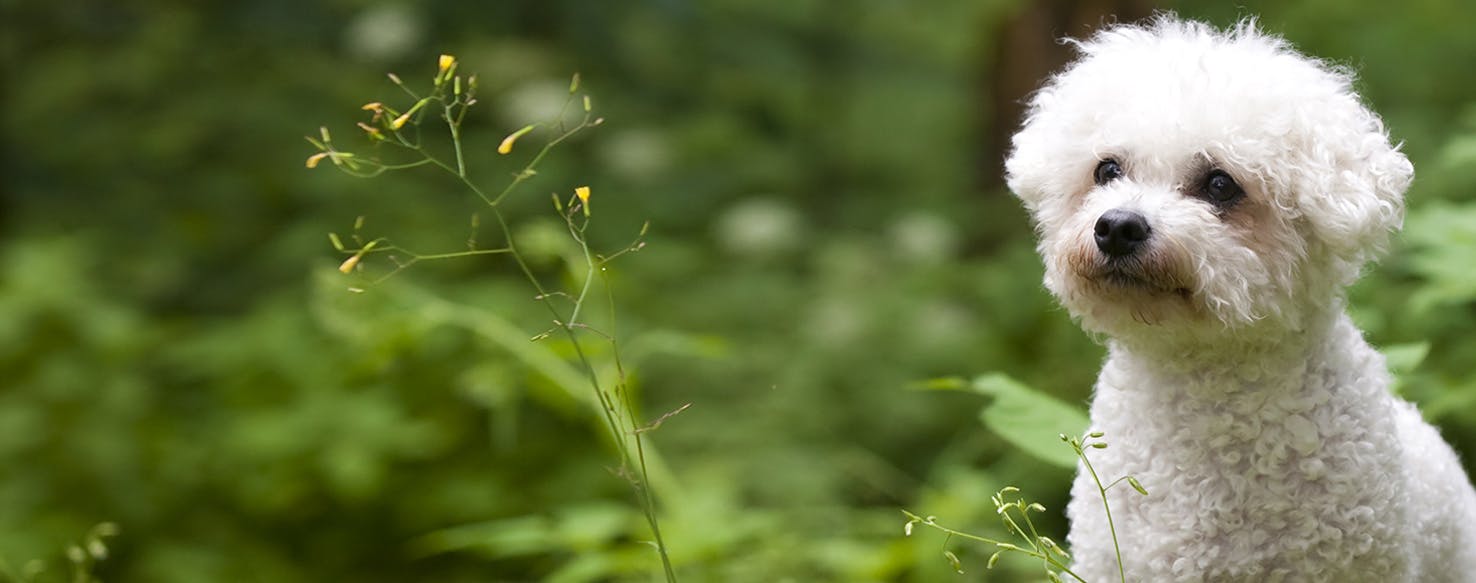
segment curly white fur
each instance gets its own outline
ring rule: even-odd
[[[1285,41],[1263,34],[1250,20],[1224,32],[1165,14],[1142,26],[1114,26],[1076,45],[1082,56],[1035,93],[1007,164],[1008,184],[1032,213],[1046,267],[1045,283],[1087,330],[1108,338],[1109,353],[1091,405],[1092,429],[1104,432],[1111,448],[1091,451],[1095,464],[1110,475],[1135,475],[1151,494],[1145,497],[1121,487],[1109,493],[1128,579],[1138,581],[1476,582],[1476,493],[1453,452],[1413,406],[1391,395],[1384,361],[1344,314],[1343,291],[1383,249],[1402,221],[1403,193],[1413,177],[1412,166],[1353,91],[1349,71],[1298,54]],[[1079,471],[1068,510],[1076,571],[1094,582],[1117,579],[1117,563],[1095,484]],[[1137,213],[1151,230],[1140,248],[1127,257],[1110,257],[1098,242],[1099,218],[1113,208]],[[1205,197],[1206,177],[1222,170],[1243,188],[1244,197],[1224,206]],[[1122,177],[1098,182],[1093,171],[1106,159],[1121,164]]]

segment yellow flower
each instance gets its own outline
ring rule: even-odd
[[[362,110],[379,112],[378,111],[382,110],[383,106],[381,102],[373,102],[365,104],[361,108]]]
[[[348,274],[357,266],[363,256],[362,252],[354,255],[345,260],[338,268],[341,273]]]
[[[499,154],[505,155],[511,152],[514,144],[518,139],[532,130],[536,126],[532,125],[528,125],[509,135],[501,142],[497,150]]]
[[[446,54],[439,55],[438,68],[438,73],[444,73],[454,65],[456,60],[454,56]]]
[[[310,169],[315,168],[322,159],[330,155],[326,152],[320,152],[309,157],[306,161],[306,168]]]
[[[590,215],[590,206],[588,202],[591,192],[591,188],[587,186],[575,187],[575,193],[581,202],[581,208],[584,216],[589,217]]]
[[[414,112],[413,110],[406,112],[391,122],[390,128],[396,130],[400,129],[410,118]]]

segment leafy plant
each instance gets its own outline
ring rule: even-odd
[[[921,384],[920,388],[934,390],[967,391],[990,397],[991,401],[980,411],[980,418],[984,425],[1014,446],[1038,459],[1063,468],[1074,468],[1080,457],[1052,445],[1056,435],[1077,435],[1088,426],[1087,417],[1080,409],[1030,387],[1002,373],[993,373],[979,376],[970,382],[957,378],[934,379]]]
[[[385,256],[392,265],[385,273],[368,279],[371,287],[418,263],[483,255],[509,256],[534,291],[534,299],[547,310],[551,327],[531,338],[534,343],[561,335],[573,351],[573,359],[592,393],[591,403],[603,419],[620,464],[616,472],[630,482],[651,532],[666,581],[677,580],[660,527],[648,463],[654,454],[643,435],[684,409],[685,405],[646,424],[638,418],[614,323],[614,296],[606,274],[611,261],[644,247],[645,226],[631,243],[607,255],[594,252],[587,237],[591,222],[591,186],[577,186],[570,195],[552,195],[552,205],[578,250],[579,273],[571,289],[562,289],[544,283],[521,251],[503,204],[527,181],[537,175],[538,166],[559,145],[586,130],[603,124],[603,118],[594,117],[591,96],[580,93],[580,77],[572,77],[562,108],[554,120],[526,125],[504,137],[496,151],[501,155],[511,155],[519,141],[540,128],[554,133],[499,191],[484,189],[468,172],[462,130],[469,109],[477,102],[478,77],[458,75],[459,62],[452,55],[441,55],[429,93],[417,93],[393,73],[388,78],[414,101],[404,109],[374,101],[363,106],[373,117],[357,125],[376,148],[374,155],[364,156],[337,148],[327,128],[307,140],[319,150],[305,162],[312,169],[326,160],[345,173],[368,179],[387,172],[429,167],[449,174],[484,203],[483,208],[495,221],[502,245],[491,248],[478,247],[475,231],[481,225],[477,214],[472,216],[473,235],[464,250],[420,254],[385,237],[367,238],[360,235],[364,222],[361,216],[347,242],[337,234],[328,235],[335,249],[347,256],[338,269],[346,275],[363,272],[367,258]],[[596,280],[600,281],[612,323],[604,331],[591,325],[586,310],[594,298]],[[439,125],[449,139],[450,155],[433,152],[422,132],[432,125]],[[587,345],[592,341],[607,343],[615,378],[606,378]],[[583,112],[572,124],[564,119],[575,102]],[[379,154],[386,148],[404,158],[395,159]],[[367,289],[355,286],[348,290],[360,294]]]
[[[1041,447],[1041,429],[1061,426],[1080,427],[1087,424],[1085,416],[1072,407],[1003,375],[983,375],[969,386],[956,379],[937,379],[923,386],[940,390],[963,390],[971,387],[976,393],[991,394],[997,398],[981,413],[984,424],[1031,455],[1056,464],[1060,458]],[[1053,539],[1040,533],[1029,512],[1045,512],[1045,505],[1024,499],[1017,487],[1007,486],[995,493],[990,499],[1008,534],[1022,543],[1015,543],[969,533],[939,524],[936,517],[925,517],[902,510],[908,519],[902,532],[911,537],[914,525],[920,524],[948,534],[943,541],[943,554],[954,570],[963,573],[962,562],[947,546],[953,536],[990,545],[999,550],[991,554],[985,568],[993,568],[1003,553],[1018,553],[1041,562],[1041,568],[1051,582],[1061,582],[1062,574],[1083,583],[1087,582],[1067,565],[1071,555]],[[1089,450],[1108,448],[1101,431],[1093,431],[1080,438],[1062,432],[1056,436],[1070,447],[1070,459],[1079,464],[1079,471],[1088,472],[1101,497],[1117,561],[1118,579],[1127,582],[1122,562],[1122,551],[1117,544],[1117,528],[1111,517],[1111,505],[1107,501],[1107,491],[1123,483],[1147,497],[1148,492],[1136,478],[1126,475],[1104,484],[1088,456]]]

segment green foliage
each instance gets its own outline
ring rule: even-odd
[[[1088,582],[1069,568],[1070,554],[1052,538],[1041,534],[1030,513],[1044,513],[1047,509],[1041,504],[1027,501],[1016,487],[1008,486],[999,490],[991,499],[996,512],[1010,537],[1020,540],[1022,545],[959,531],[939,524],[935,516],[922,517],[907,511],[902,512],[910,519],[904,525],[904,536],[912,536],[915,525],[921,525],[946,533],[943,553],[951,568],[959,574],[965,574],[960,558],[948,547],[949,542],[956,537],[992,546],[994,550],[985,564],[986,569],[994,569],[1002,557],[1008,555],[1022,556],[1036,561],[1048,580],[1058,583],[1069,577],[1081,583]],[[1111,533],[1119,574],[1119,581],[1126,582],[1122,557],[1107,495],[1108,490],[1124,482],[1141,495],[1148,496],[1147,490],[1133,476],[1124,476],[1106,484],[1102,482],[1089,458],[1090,450],[1108,448],[1102,432],[1093,432],[1081,437],[1058,434],[1059,440],[1069,446],[1072,457],[1088,474],[1097,487]],[[1019,384],[997,375],[983,379],[988,385]],[[1015,385],[1009,390],[1029,390]]]
[[[1056,436],[1081,434],[1089,424],[1086,414],[1078,408],[1067,404],[1056,398],[1027,386],[1003,373],[992,373],[978,377],[967,383],[959,379],[940,379],[921,384],[923,388],[938,390],[967,390],[993,398],[981,412],[980,417],[984,425],[1018,449],[1048,463],[1065,468],[1076,468],[1078,456],[1054,444]]]
[[[995,62],[1008,58],[997,37],[1023,3],[946,0],[919,7],[901,2],[501,2],[470,4],[270,1],[213,6],[85,0],[79,3],[0,2],[0,133],[6,169],[0,204],[0,558],[18,572],[36,558],[48,566],[40,581],[70,577],[66,550],[100,522],[120,525],[92,573],[104,581],[646,581],[661,568],[646,522],[609,454],[610,437],[566,336],[528,341],[552,326],[520,268],[502,252],[417,262],[413,271],[367,286],[403,259],[499,246],[496,220],[453,174],[391,171],[366,182],[304,168],[303,130],[329,124],[335,146],[357,145],[358,105],[375,100],[404,112],[417,103],[379,75],[400,70],[408,87],[433,86],[434,55],[451,52],[479,74],[477,100],[462,118],[465,172],[486,184],[503,184],[551,133],[535,128],[506,157],[496,153],[502,139],[531,121],[555,116],[568,94],[567,72],[582,71],[608,123],[595,135],[570,137],[502,206],[530,272],[561,290],[587,282],[583,253],[547,196],[593,185],[591,250],[621,250],[648,220],[647,246],[594,280],[596,299],[609,287],[619,302],[621,355],[640,420],[692,405],[648,436],[660,454],[649,470],[675,574],[689,581],[954,581],[935,541],[897,536],[897,508],[926,510],[965,530],[998,520],[991,494],[1013,484],[1052,511],[1031,515],[1042,535],[1060,541],[1069,472],[1014,444],[1055,442],[1024,431],[1010,407],[1030,415],[1086,401],[1102,353],[1045,294],[1025,213],[998,185],[981,143],[1004,122],[986,117]],[[1370,2],[1177,2],[1179,13],[1227,23],[1245,10],[1308,52],[1357,67],[1362,89],[1417,166],[1403,239],[1351,294],[1354,316],[1399,370],[1401,388],[1468,458],[1476,451],[1476,314],[1468,254],[1476,223],[1472,14],[1451,0],[1423,0],[1391,11]],[[965,391],[924,394],[903,389],[920,378],[1007,374]],[[384,234],[351,284],[325,231],[357,250]],[[1039,565],[1002,557],[991,575],[1002,581],[1039,577]],[[990,550],[964,544],[951,549],[964,567],[986,564]],[[456,168],[449,135],[423,142]],[[606,331],[609,313],[598,300],[586,315]],[[608,363],[608,345],[589,342],[590,358]]]

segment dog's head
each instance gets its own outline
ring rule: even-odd
[[[1360,102],[1345,71],[1299,55],[1282,40],[1261,34],[1250,21],[1226,32],[1163,15],[1145,26],[1116,26],[1076,45],[1082,55],[1031,98],[1024,127],[1016,134],[1006,166],[1008,183],[1033,215],[1046,268],[1045,284],[1089,330],[1114,336],[1234,330],[1258,321],[1283,320],[1292,323],[1309,308],[1332,305],[1366,262],[1376,257],[1403,219],[1402,195],[1412,178],[1412,165],[1390,142],[1378,117]]]

